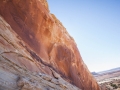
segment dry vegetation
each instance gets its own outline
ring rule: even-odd
[[[118,79],[114,78],[108,79],[98,82],[100,86],[101,90],[120,90],[120,77],[116,78]]]

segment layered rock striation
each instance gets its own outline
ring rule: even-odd
[[[66,85],[65,83],[69,84],[64,88],[70,90],[75,90],[79,89],[76,87],[78,87],[83,90],[99,90],[99,87],[96,81],[91,74],[84,63],[77,48],[76,44],[73,39],[68,33],[60,21],[52,14],[51,15],[49,11],[47,2],[44,0],[0,0],[0,15],[2,16],[0,19],[0,73],[1,73],[0,77],[4,77],[1,75],[12,75],[13,79],[9,78],[7,79],[7,83],[10,80],[17,83],[21,80],[26,83],[29,83],[29,85],[25,86],[24,83],[22,85],[16,84],[15,83],[13,87],[17,88],[17,86],[25,87],[35,86],[33,84],[36,80],[36,84],[41,79],[41,78],[31,73],[42,73],[50,76],[45,76],[51,78],[52,78],[59,81],[59,77],[64,83],[62,85]],[[55,89],[60,89],[59,87],[52,85],[54,84],[49,85],[42,83],[43,84],[39,86],[41,87],[50,86],[48,89],[43,88],[34,90],[46,90],[53,89],[53,88],[50,88],[52,86],[58,88],[54,88]],[[8,65],[5,63],[9,61]],[[18,76],[21,78],[22,76],[22,79],[19,79]],[[5,69],[4,66],[8,66]],[[5,20],[2,19],[3,16]],[[11,68],[9,67],[15,67],[13,68],[9,69]],[[35,87],[38,88],[39,85]],[[28,90],[30,90],[29,87]],[[15,68],[18,67],[17,69]],[[29,80],[32,79],[31,81]],[[38,77],[38,81],[37,80]]]
[[[54,71],[48,66],[41,63],[38,63],[25,48],[25,44],[22,40],[12,29],[9,24],[6,23],[4,19],[0,16],[0,90],[80,90],[80,89],[62,79],[59,74]],[[40,66],[43,68],[47,67],[47,68],[51,69],[52,76],[45,74],[41,73],[40,68],[41,70]],[[44,69],[43,70],[44,72]]]

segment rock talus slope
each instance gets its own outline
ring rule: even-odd
[[[79,89],[76,87],[78,87],[83,90],[99,90],[99,87],[95,79],[94,79],[84,63],[82,59],[75,43],[73,39],[68,33],[60,21],[52,14],[51,15],[49,11],[47,2],[44,0],[0,0],[0,13],[1,17],[0,22],[0,74],[1,72],[0,77],[12,75],[9,77],[3,80],[9,83],[10,82],[17,82],[22,81],[22,84],[16,83],[12,86],[17,89],[17,86],[23,87],[23,90],[28,87],[28,90],[30,90],[29,88],[37,87],[36,88],[35,90],[40,90],[44,89],[46,90],[53,89],[52,86],[59,89],[60,89],[59,85],[61,85],[63,90],[66,89],[71,90],[75,90]],[[59,83],[54,85],[58,85],[59,86],[54,86],[53,83],[49,85],[43,83],[40,85],[34,85],[39,81],[45,81],[39,77],[38,73],[45,73],[43,74],[48,75],[50,76],[45,76],[46,77],[48,82],[47,83],[51,81],[50,77],[56,83],[61,80],[62,80],[63,84]],[[4,21],[2,18],[2,16],[6,20]],[[9,24],[4,24],[5,21]],[[8,67],[4,68],[6,64]],[[75,85],[76,86],[72,86],[71,84]],[[46,88],[49,86],[49,89]],[[45,75],[41,75],[41,77],[43,76]],[[65,87],[64,89],[64,85],[66,85]],[[40,87],[41,89],[38,88]]]

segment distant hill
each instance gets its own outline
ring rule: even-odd
[[[100,75],[102,74],[105,74],[112,73],[120,71],[120,67],[116,67],[118,68],[114,68],[112,69],[99,72],[96,73]]]
[[[91,72],[92,75],[99,75],[99,74],[95,72]]]
[[[101,81],[107,79],[114,78],[115,77],[119,77],[120,75],[120,67],[116,68],[114,68],[112,69],[99,72],[91,72],[94,77],[95,77],[97,81]]]

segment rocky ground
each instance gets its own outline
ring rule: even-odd
[[[101,90],[120,90],[120,77],[113,77],[115,78],[106,79],[99,82],[98,82],[101,88]]]
[[[92,73],[96,79],[101,89],[102,90],[120,90],[120,71],[119,70],[115,71],[117,70],[113,71],[108,70],[110,71],[109,74],[106,70],[104,73],[99,72],[101,73],[93,73],[95,72]]]

